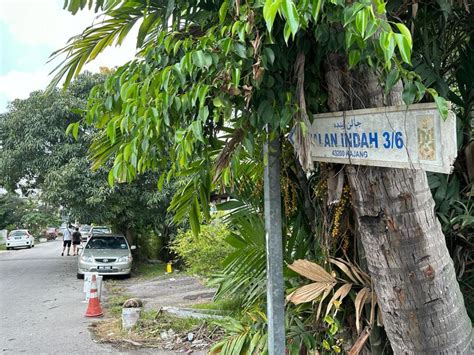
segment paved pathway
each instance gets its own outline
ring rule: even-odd
[[[0,350],[2,354],[97,354],[122,353],[108,345],[95,343],[89,333],[88,326],[93,320],[84,317],[86,304],[81,302],[83,298],[82,289],[83,285],[82,281],[76,279],[76,272],[77,262],[76,257],[61,257],[61,241],[54,241],[46,243],[37,243],[35,248],[17,250],[0,253]],[[129,354],[139,353],[172,354],[168,352],[159,352],[155,350],[145,349],[135,352],[124,352]]]

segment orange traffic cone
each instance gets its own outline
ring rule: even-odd
[[[92,277],[90,295],[88,306],[85,316],[88,317],[98,317],[103,315],[103,314],[98,297],[97,286],[96,276],[92,274]]]

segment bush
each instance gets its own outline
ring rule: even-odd
[[[231,246],[224,241],[229,234],[229,228],[217,215],[208,225],[201,225],[201,231],[198,236],[194,236],[191,230],[184,232],[180,232],[170,248],[181,257],[188,271],[193,274],[207,277],[216,272],[221,270],[223,261],[232,250]]]

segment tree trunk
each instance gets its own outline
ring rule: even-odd
[[[434,206],[425,171],[377,167],[347,166],[346,170],[351,188],[352,200],[362,244],[367,256],[367,262],[382,312],[385,329],[395,354],[473,354],[472,339],[472,326],[468,316],[441,228],[434,212]],[[401,104],[401,85],[397,86],[389,97],[384,97],[376,76],[368,71],[357,73],[347,71],[345,58],[338,55],[331,55],[327,60],[326,77],[329,94],[329,104],[332,111]]]

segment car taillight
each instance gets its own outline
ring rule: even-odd
[[[11,238],[11,236],[7,236],[7,240],[10,240]]]

